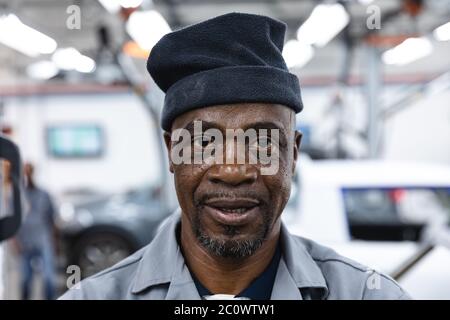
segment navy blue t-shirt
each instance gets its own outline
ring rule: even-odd
[[[271,261],[261,275],[251,282],[249,286],[235,297],[244,297],[249,298],[252,300],[270,300],[273,287],[279,263],[281,256],[281,250],[279,244],[276,249],[275,253]],[[195,284],[200,296],[202,297],[213,294],[206,288],[202,285],[198,279],[194,275],[193,277]]]

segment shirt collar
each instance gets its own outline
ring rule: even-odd
[[[186,265],[176,238],[176,228],[180,221],[180,211],[179,209],[167,219],[160,228],[152,242],[145,248],[137,269],[132,290],[132,294],[137,294],[149,287],[164,284],[170,284],[167,299],[172,295],[177,295],[173,288],[181,289],[186,286],[193,290],[194,298],[199,298],[197,291],[189,271]],[[184,298],[189,300],[189,297]]]
[[[277,274],[279,263],[281,259],[281,249],[279,245],[277,245],[276,250],[269,264],[261,274],[255,279],[245,288],[238,294],[234,297],[242,297],[247,298],[253,300],[269,300],[274,286],[275,280]],[[207,296],[213,294],[197,279],[196,279],[195,275],[191,275],[194,280],[194,282],[201,297],[202,296]]]
[[[283,253],[283,257],[282,261],[296,287],[304,294],[318,298],[324,298],[328,293],[328,288],[322,272],[310,254],[302,238],[291,235],[284,224],[282,222],[281,229],[281,237]],[[305,295],[303,298],[307,298]],[[279,267],[279,272],[281,271]]]
[[[132,288],[132,293],[137,294],[152,286],[168,284],[169,288],[166,299],[199,299],[200,297],[185,262],[177,241],[176,232],[180,219],[181,210],[179,209],[163,223],[153,241],[147,246],[139,263]],[[301,299],[305,289],[314,289],[322,297],[326,295],[328,291],[323,274],[307,250],[301,238],[292,236],[282,223],[281,232],[281,239],[283,256],[279,264],[271,299]]]

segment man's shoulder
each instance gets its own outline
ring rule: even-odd
[[[358,273],[362,272],[366,272],[371,270],[370,268],[359,263],[353,260],[341,255],[331,248],[309,239],[297,236],[292,236],[295,240],[301,243],[315,262],[320,265],[333,264],[338,266],[347,267],[352,270]]]
[[[409,299],[409,296],[394,279],[383,273],[341,255],[331,248],[320,244],[312,240],[296,236],[293,236],[294,241],[300,242],[319,268],[325,279],[328,289],[328,299]]]
[[[178,245],[174,236],[176,227],[179,219],[175,213],[162,223],[160,227],[152,241],[144,247],[130,256],[113,266],[90,277],[80,282],[78,286],[67,291],[60,299],[102,299],[115,300],[138,299],[164,299],[167,292],[167,286],[171,281],[171,276],[173,264],[176,259],[175,255],[179,255]],[[153,289],[144,291],[150,287]]]
[[[73,286],[58,299],[65,300],[76,300],[83,299],[94,300],[98,299],[102,300],[111,299],[126,299],[130,293],[134,278],[140,261],[146,248],[146,246],[128,257],[109,268],[106,269],[83,280],[77,284]]]

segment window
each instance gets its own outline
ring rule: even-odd
[[[49,153],[52,157],[61,158],[87,158],[100,157],[104,150],[103,132],[99,126],[93,125],[70,125],[68,126],[56,126],[47,128],[47,145]]]
[[[345,188],[343,192],[345,208],[350,229],[350,233],[353,238],[363,240],[390,241],[400,241],[407,240],[416,241],[420,239],[421,231],[426,224],[433,221],[450,221],[450,188]]]

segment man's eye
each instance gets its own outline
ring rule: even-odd
[[[270,138],[264,137],[266,138],[260,138],[258,143],[260,148],[266,148],[270,147],[271,143]]]
[[[210,136],[202,135],[204,136],[198,136],[193,138],[193,144],[195,148],[205,148],[214,141],[214,138]]]
[[[269,149],[271,146],[271,141],[269,137],[264,137],[262,136],[257,139],[256,138],[250,146],[252,148],[265,149]]]

